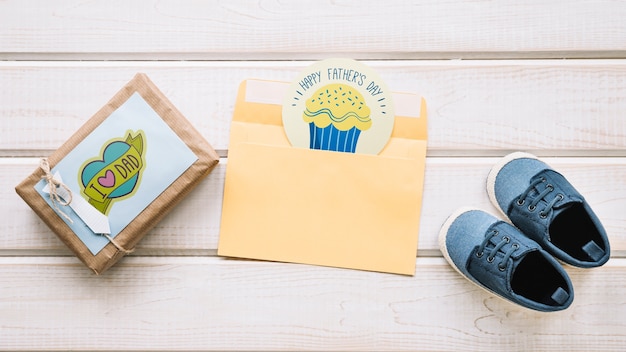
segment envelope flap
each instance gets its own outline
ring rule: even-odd
[[[240,83],[233,119],[235,121],[282,126],[282,105],[284,96],[289,84],[285,82],[254,80],[247,80]],[[391,138],[399,138],[427,140],[427,110],[425,100],[419,95],[408,93],[393,93],[394,101],[396,108],[396,115]]]
[[[277,125],[282,126],[282,111],[281,101],[280,82],[247,80],[242,82],[239,87],[233,117],[233,121]],[[247,88],[250,84],[252,90],[249,93]],[[267,87],[265,91],[263,87]]]

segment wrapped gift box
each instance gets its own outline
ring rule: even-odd
[[[144,235],[153,227],[205,177],[219,161],[219,157],[213,148],[173,105],[145,74],[138,74],[57,150],[41,162],[41,166],[17,186],[16,191],[83,263],[97,274],[104,272],[123,256],[132,251]]]

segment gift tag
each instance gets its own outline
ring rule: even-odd
[[[289,88],[283,104],[282,115],[283,123],[288,139],[293,146],[314,149],[353,153],[378,154],[389,141],[394,123],[394,107],[392,95],[383,81],[373,69],[359,62],[349,59],[327,59],[316,63],[303,70]]]
[[[69,206],[76,214],[89,228],[95,234],[110,235],[110,227],[108,221],[108,217],[95,208],[81,197],[74,197],[69,189],[63,182],[62,176],[57,171],[53,176],[49,174],[45,177],[51,177],[41,192],[48,194],[53,198],[52,201],[57,203],[52,204],[62,216],[72,221],[67,215],[59,206]]]

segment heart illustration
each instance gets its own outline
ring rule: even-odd
[[[115,141],[106,146],[102,156],[102,160],[98,160],[91,162],[84,167],[81,176],[81,180],[84,187],[86,187],[89,181],[100,172],[100,171],[108,166],[127,151],[130,147],[127,143],[120,141]],[[138,177],[133,177],[122,184],[126,187],[120,187],[111,193],[109,194],[109,198],[114,198],[124,196],[132,191],[137,181]],[[108,188],[114,186],[115,176],[111,170],[106,172],[104,177],[99,177],[97,181],[101,186]]]
[[[98,182],[101,186],[109,188],[114,186],[115,184],[115,177],[114,173],[110,170],[107,170],[104,177],[100,177],[98,178]]]
[[[133,194],[139,181],[144,162],[143,155],[145,145],[143,131],[133,132],[129,130],[124,140],[116,138],[106,142],[100,158],[96,157],[89,160],[81,167],[80,178],[82,185],[82,194],[88,198],[89,203],[102,213],[107,216],[113,201]]]

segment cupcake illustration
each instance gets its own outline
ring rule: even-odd
[[[309,125],[310,139],[308,148],[313,149],[336,151],[354,153],[359,139],[360,133],[369,129],[373,123],[370,117],[370,110],[361,94],[355,89],[348,85],[339,83],[332,83],[319,88],[306,102],[306,108],[301,116]]]

